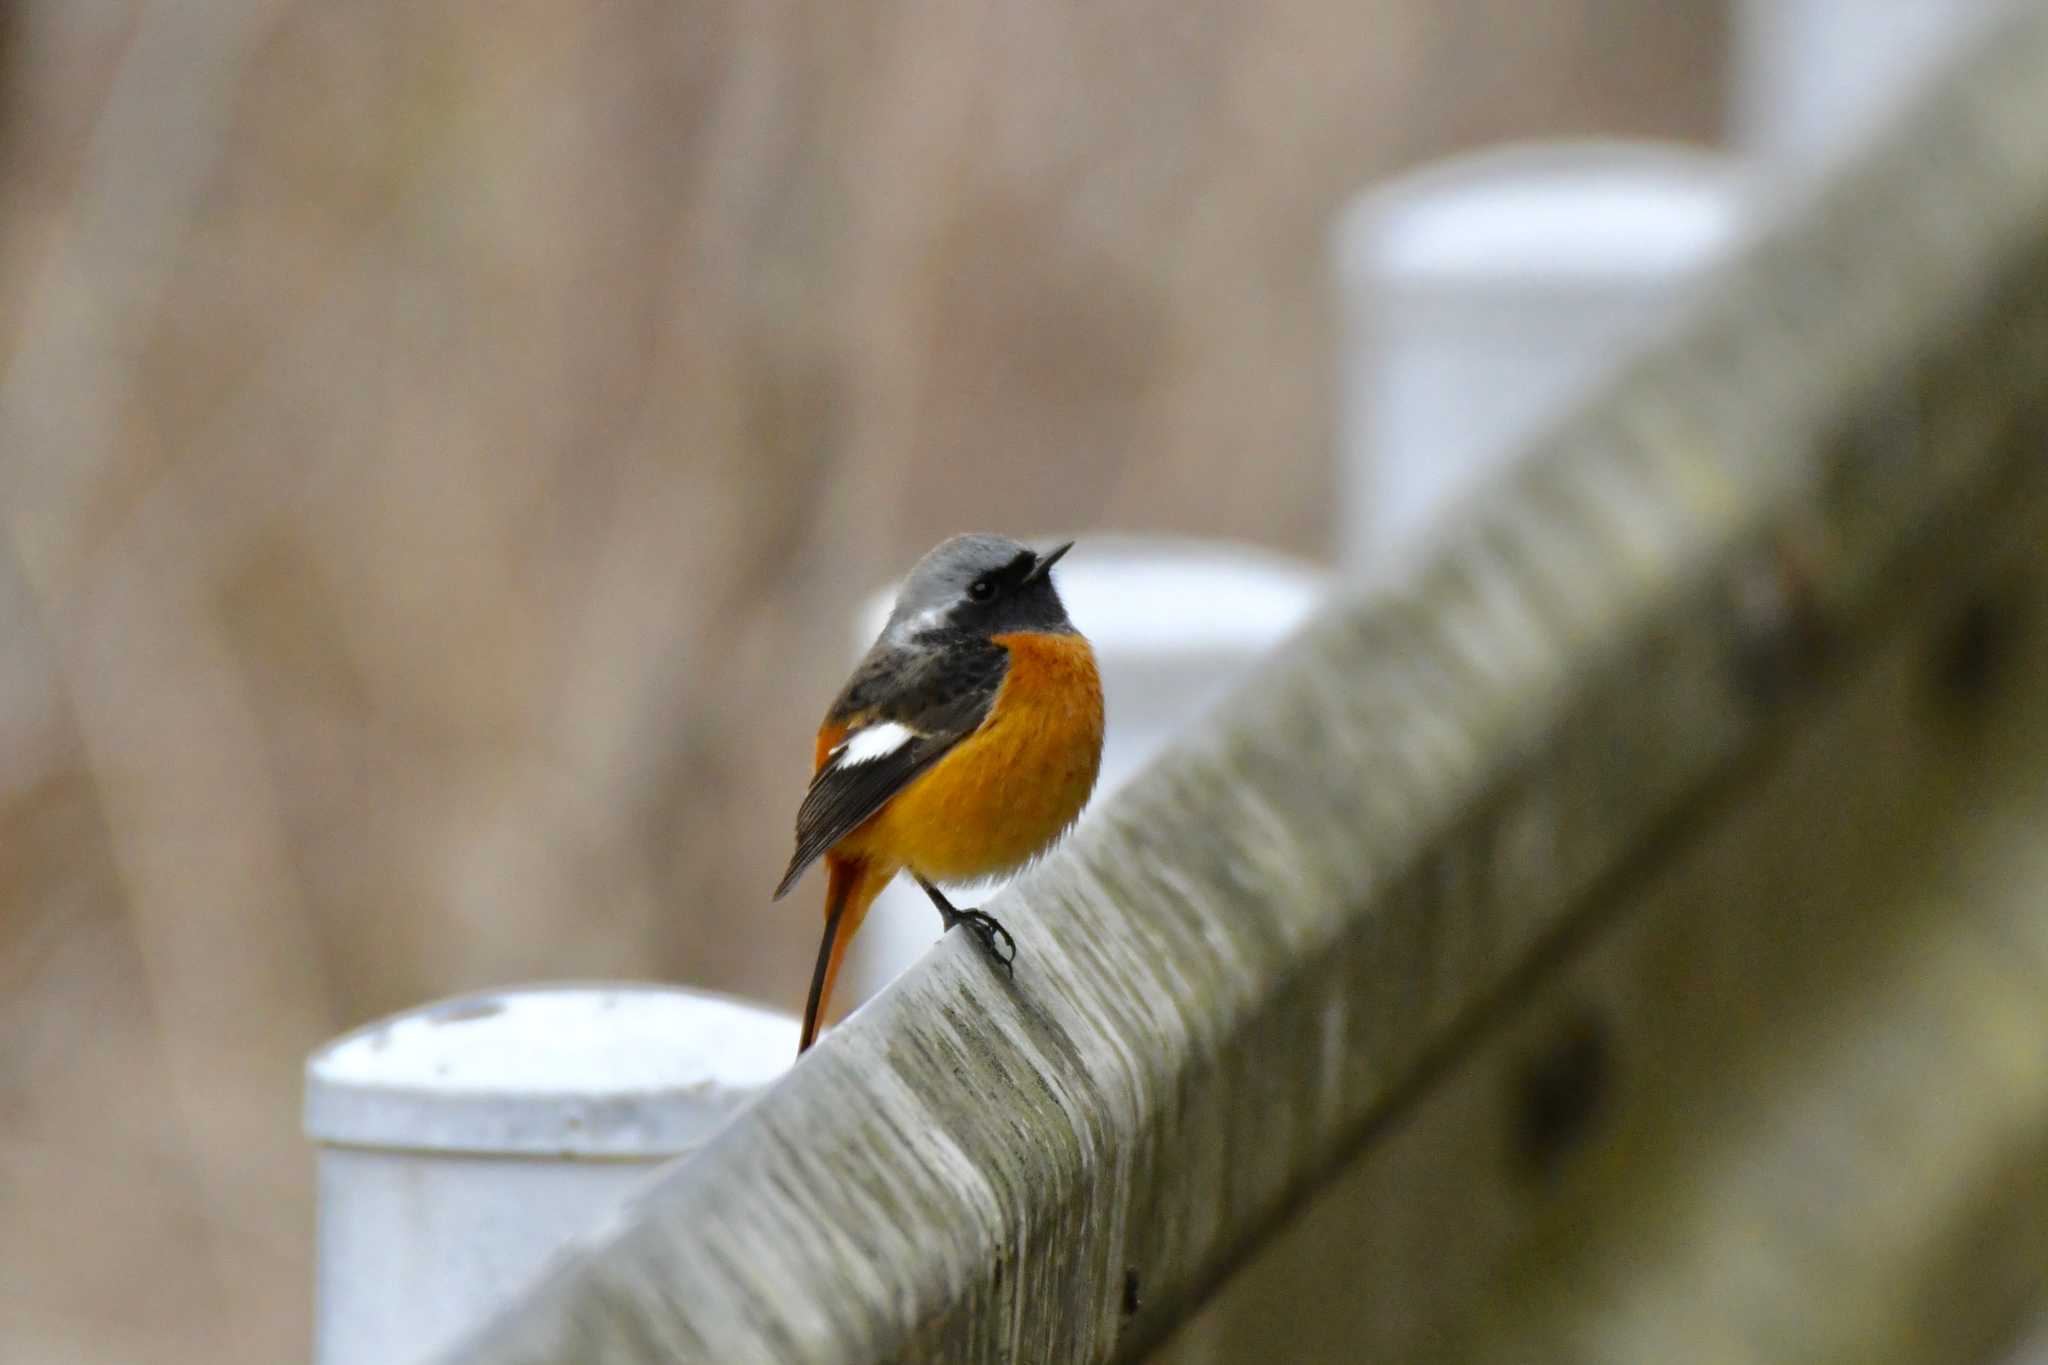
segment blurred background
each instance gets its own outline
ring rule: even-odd
[[[1406,0],[923,6],[417,0],[23,0],[0,15],[0,1002],[0,1360],[181,1362],[302,1358],[310,1319],[311,1158],[298,1124],[304,1054],[339,1030],[420,1000],[510,980],[594,976],[689,981],[796,1007],[816,944],[809,898],[770,908],[819,713],[843,675],[857,602],[949,532],[1174,531],[1332,558],[1330,215],[1358,187],[1431,157],[1508,138],[1593,133],[1716,141],[1730,16],[1716,0]]]

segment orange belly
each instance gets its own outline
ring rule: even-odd
[[[1098,773],[1103,732],[1102,696],[1092,651],[1080,635],[1029,632],[994,637],[1011,655],[1003,683],[984,723],[834,850],[879,868],[907,868],[933,882],[971,881],[1011,872],[1046,850],[1077,819],[1091,792]]]

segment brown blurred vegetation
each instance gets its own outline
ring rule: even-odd
[[[1497,137],[1589,131],[1708,137],[1716,124],[1722,6],[1589,0],[959,5],[333,0],[32,0],[6,9],[0,209],[0,531],[0,1357],[10,1362],[288,1360],[305,1352],[311,1171],[295,1113],[302,1054],[340,1028],[425,998],[489,982],[584,975],[687,979],[794,1004],[813,945],[806,914],[767,908],[818,709],[838,679],[855,599],[950,530],[1165,529],[1322,552],[1328,472],[1323,223],[1349,189],[1416,159]]]

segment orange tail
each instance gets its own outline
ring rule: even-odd
[[[829,880],[826,901],[826,922],[804,1015],[798,1051],[800,1056],[815,1040],[846,949],[887,877],[875,877],[866,863],[826,855]]]

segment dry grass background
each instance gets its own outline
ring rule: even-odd
[[[298,1359],[309,1321],[310,1166],[295,1112],[302,1054],[338,1029],[429,996],[512,979],[601,974],[690,980],[794,1004],[813,948],[810,916],[767,908],[815,717],[843,665],[855,598],[950,530],[1169,529],[1321,553],[1328,477],[1322,225],[1347,190],[1416,159],[1496,137],[1594,131],[1706,137],[1715,128],[1723,7],[1708,0],[1414,0],[930,5],[491,0],[29,0],[6,9],[0,205],[0,1360],[154,1362]]]

